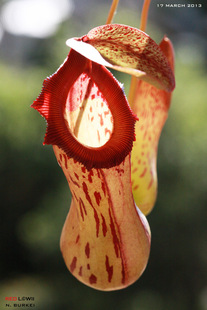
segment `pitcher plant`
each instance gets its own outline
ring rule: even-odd
[[[168,114],[172,92],[175,86],[173,46],[166,35],[158,46],[145,32],[148,11],[150,0],[144,0],[140,29],[120,24],[113,24],[112,19],[119,1],[113,1],[106,24],[95,28],[82,37],[67,39],[67,44],[71,49],[65,61],[55,73],[44,81],[42,91],[32,105],[46,120],[47,128],[43,144],[51,144],[58,162],[66,177],[72,196],[70,208],[61,234],[60,247],[66,266],[78,280],[95,289],[108,291],[125,288],[136,281],[142,274],[146,267],[150,255],[151,233],[146,217],[155,204],[157,193],[157,153],[159,138]],[[118,70],[131,76],[131,85],[127,99],[122,86],[108,69]]]

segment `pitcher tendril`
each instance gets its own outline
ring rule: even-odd
[[[117,8],[118,6],[119,0],[113,0],[108,16],[106,23],[107,24],[111,24]]]
[[[148,13],[151,0],[144,0],[144,2],[141,15],[140,30],[145,31],[146,29],[147,21],[148,17]],[[136,88],[137,84],[137,78],[133,76],[132,75],[131,80],[130,87],[128,97],[129,104],[131,105],[134,99],[135,95]]]

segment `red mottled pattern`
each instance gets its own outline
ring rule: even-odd
[[[128,283],[135,280],[133,275],[132,280],[129,274],[128,259],[124,249],[127,248],[124,234],[128,233],[132,233],[133,224],[129,224],[131,228],[121,228],[123,224],[128,226],[129,219],[124,215],[126,222],[121,219],[124,206],[131,210],[128,215],[131,220],[136,222],[135,227],[145,236],[143,241],[147,244],[146,248],[139,245],[141,239],[136,236],[137,232],[133,232],[133,237],[138,244],[134,247],[139,251],[145,250],[148,256],[144,255],[144,263],[141,263],[141,273],[146,265],[149,253],[149,235],[145,233],[145,229],[137,214],[134,206],[133,197],[129,195],[126,196],[131,198],[130,202],[124,201],[124,187],[128,187],[131,194],[130,184],[129,180],[130,176],[129,172],[127,179],[125,181],[126,173],[123,162],[120,166],[109,169],[95,169],[88,171],[80,163],[74,163],[73,159],[68,159],[67,169],[60,149],[54,146],[54,151],[68,181],[73,198],[69,214],[62,232],[61,243],[61,248],[63,256],[70,271],[81,281],[98,289],[111,289],[128,285]],[[120,192],[119,197],[110,184],[111,179],[113,185],[115,181],[119,183]],[[74,181],[76,173],[79,177],[79,188]],[[129,261],[134,260],[139,262],[138,255],[132,256]],[[118,200],[114,206],[113,199]],[[140,275],[140,270],[136,277]],[[127,163],[130,163],[128,158]],[[130,171],[128,167],[127,171]]]
[[[116,24],[110,25],[103,25],[90,30],[88,34],[82,38],[82,41],[90,44],[97,49],[104,58],[113,65],[115,69],[132,74],[128,68],[135,69],[146,73],[147,75],[141,77],[154,85],[158,86],[168,91],[172,91],[175,86],[174,76],[168,63],[167,59],[157,44],[145,33],[138,29],[129,26]]]
[[[154,205],[157,194],[157,170],[156,166],[157,156],[157,151],[160,134],[167,117],[168,105],[167,106],[169,94],[165,93],[165,91],[159,90],[152,86],[142,81],[140,81],[138,85],[137,100],[137,104],[135,108],[139,117],[139,122],[136,126],[136,136],[137,138],[134,144],[134,148],[132,152],[132,187],[135,200],[140,209],[146,214],[149,213]]]

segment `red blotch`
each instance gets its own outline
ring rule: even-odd
[[[87,264],[87,269],[90,270],[90,264]]]
[[[85,215],[87,215],[87,213],[85,205],[81,198],[79,198],[79,205],[82,211],[83,208]],[[83,220],[84,220],[84,219],[83,218]]]
[[[91,199],[88,192],[88,188],[86,183],[84,181],[82,184],[84,193],[85,193],[86,198],[90,205],[93,207]]]
[[[101,197],[100,192],[95,191],[94,194],[96,201],[97,205],[99,206],[100,205]]]
[[[82,183],[84,194],[85,192],[85,196],[87,200],[93,209],[94,211],[94,217],[96,224],[96,235],[98,238],[99,230],[99,226],[100,224],[97,212],[93,206],[91,199],[88,192],[88,188],[85,182]]]
[[[121,175],[123,172],[124,174],[124,169],[118,168],[118,166],[115,170]]]
[[[79,198],[77,197],[75,192],[73,191],[71,191],[72,193],[73,198],[78,202],[79,202]]]
[[[79,276],[82,276],[82,266],[80,266],[79,272]]]
[[[91,277],[90,275],[89,280],[90,284],[95,284],[97,281],[97,277],[95,275],[91,274]]]
[[[152,177],[150,181],[150,182],[147,188],[149,190],[150,189],[152,185],[154,180],[153,179]]]
[[[76,242],[75,243],[77,244],[80,238],[80,235],[78,235],[76,239]]]
[[[99,169],[96,170],[98,178],[102,178],[101,177]]]
[[[80,185],[74,180],[73,179],[70,175],[69,178],[70,176],[70,181],[79,188],[80,188]]]
[[[82,208],[80,202],[79,203],[80,213],[83,221],[84,221],[84,217]]]
[[[85,253],[87,258],[91,257],[90,256],[90,246],[88,242],[85,247]]]
[[[105,267],[106,265],[106,270],[108,274],[108,282],[110,283],[112,279],[113,273],[113,266],[110,266],[109,263],[109,259],[107,255],[106,254]]]
[[[144,177],[147,171],[147,170],[146,166],[145,168],[142,173],[141,173],[139,177],[141,178]]]
[[[104,195],[105,196],[106,195],[106,191],[105,184],[103,181],[101,185]]]
[[[108,111],[104,111],[104,116],[106,117],[109,113],[109,109]]]
[[[101,213],[102,221],[102,226],[103,236],[105,237],[107,232],[107,228],[105,219],[103,215]]]
[[[93,207],[94,212],[94,216],[96,224],[96,235],[98,238],[99,233],[99,229],[100,223],[97,212]]]
[[[102,114],[98,114],[98,115],[100,118],[100,125],[103,126],[104,124],[103,118]]]
[[[74,270],[75,270],[77,261],[77,257],[73,257],[73,259],[70,265],[70,270],[72,274]]]
[[[88,175],[88,180],[91,184],[92,182],[92,176],[94,175],[93,170],[90,170],[89,174]]]
[[[105,136],[106,136],[108,132],[110,137],[111,135],[111,130],[110,130],[107,128],[105,128]]]
[[[67,163],[67,158],[66,154],[63,154],[65,162],[65,168],[68,169],[68,163],[67,165],[68,161]]]
[[[114,249],[117,257],[119,257],[119,240],[117,236],[115,227],[112,216],[111,217],[111,212],[109,208],[110,224],[110,226],[113,239]]]

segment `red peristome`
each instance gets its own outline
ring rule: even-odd
[[[75,51],[71,50],[67,59],[55,74],[45,80],[43,84],[43,89],[39,96],[32,105],[47,121],[47,127],[44,144],[50,144],[59,146],[65,152],[69,158],[72,157],[76,161],[81,162],[88,170],[92,168],[108,168],[120,164],[132,149],[132,145],[135,138],[134,131],[134,126],[136,121],[136,117],[131,110],[122,89],[119,84],[110,72],[104,67],[95,63],[90,61]],[[83,72],[98,86],[99,90],[105,98],[113,117],[113,131],[109,140],[102,147],[87,147],[79,142],[72,133],[64,116],[67,98],[71,88],[77,79]]]

